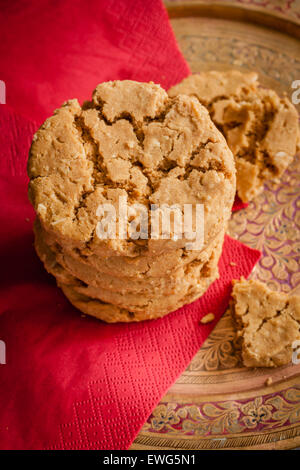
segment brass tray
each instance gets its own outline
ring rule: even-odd
[[[131,449],[281,449],[294,448],[300,445],[300,365],[292,365],[275,369],[246,369],[240,363],[233,349],[233,329],[230,316],[226,313],[182,375],[163,398],[143,427]],[[286,92],[290,97],[293,91],[291,84],[300,77],[300,2],[291,0],[281,1],[240,0],[236,1],[185,2],[173,1],[166,4],[179,45],[193,72],[208,69],[236,68],[242,70],[255,70],[259,73],[262,84],[272,87],[280,93]],[[279,185],[268,184],[263,194],[250,204],[248,208],[233,215],[229,227],[230,235],[263,252],[263,256],[251,276],[264,281],[277,290],[300,293],[300,155],[297,156]],[[272,385],[266,386],[266,380],[272,377]]]

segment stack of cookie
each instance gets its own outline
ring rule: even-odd
[[[80,106],[77,100],[68,101],[49,118],[36,133],[31,147],[28,165],[30,199],[36,211],[35,242],[37,253],[73,305],[85,313],[93,315],[107,322],[136,321],[160,317],[201,296],[218,275],[218,264],[227,223],[230,216],[236,188],[234,159],[225,139],[212,122],[208,112],[195,97],[180,95],[171,98],[159,85],[129,81],[117,81],[100,84],[93,93],[92,101]],[[153,233],[153,212],[162,207],[174,208],[166,228],[161,212],[158,232]],[[175,221],[185,221],[184,208],[190,206],[190,231],[178,232]],[[199,205],[203,211],[202,227],[198,227],[196,209]],[[203,238],[198,241],[198,231],[203,233]],[[195,243],[191,237],[192,233],[197,238]]]
[[[299,135],[298,112],[294,106],[287,97],[280,98],[275,91],[261,87],[256,72],[245,73],[235,70],[231,70],[226,72],[212,71],[191,75],[180,83],[169,90],[169,96],[173,97],[180,93],[196,97],[209,110],[212,120],[221,131],[234,155],[237,173],[237,192],[242,201],[246,202],[250,201],[263,191],[264,183],[271,180],[278,181],[292,160],[299,144]]]

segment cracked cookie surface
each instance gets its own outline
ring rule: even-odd
[[[275,367],[287,364],[292,360],[293,349],[292,348],[294,341],[300,341],[300,296],[286,294],[281,292],[270,291],[266,285],[261,282],[252,280],[247,281],[243,279],[239,281],[234,281],[232,296],[233,300],[231,306],[231,310],[237,330],[236,339],[237,346],[241,349],[241,353],[244,364],[249,367]]]
[[[117,209],[119,196],[127,197],[128,204],[142,203],[149,209],[151,204],[204,204],[205,233],[203,250],[217,236],[230,216],[235,190],[235,169],[232,155],[223,137],[213,124],[206,109],[194,97],[180,96],[171,99],[159,85],[125,81],[101,83],[94,92],[92,101],[80,106],[77,100],[68,101],[45,122],[36,134],[31,147],[28,165],[28,173],[30,178],[29,197],[45,230],[71,249],[86,250],[98,256],[118,255],[136,257],[142,254],[156,255],[170,250],[181,249],[185,244],[186,240],[133,240],[128,237],[124,239],[100,240],[95,233],[98,219],[96,213],[99,204],[111,203]]]
[[[263,190],[264,182],[270,180],[278,180],[292,160],[296,152],[299,141],[299,127],[297,110],[287,98],[281,98],[272,90],[260,88],[257,73],[243,73],[233,70],[227,72],[211,71],[192,75],[170,89],[168,93],[173,97],[179,94],[184,94],[197,97],[200,102],[208,108],[213,121],[226,137],[227,142],[235,157],[237,172],[237,191],[240,198],[245,202],[250,201]]]

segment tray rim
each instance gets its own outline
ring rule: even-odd
[[[281,13],[261,8],[254,9],[252,4],[238,4],[221,2],[205,3],[198,1],[186,1],[182,0],[178,1],[164,1],[170,20],[189,17],[207,17],[217,19],[229,20],[239,22],[243,22],[266,27],[275,31],[284,33],[290,36],[294,39],[300,39],[300,22],[295,19],[289,18],[285,15]]]

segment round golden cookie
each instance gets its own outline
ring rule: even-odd
[[[129,322],[147,320],[161,317],[175,310],[188,303],[192,302],[204,294],[213,281],[218,278],[218,271],[217,264],[221,250],[221,246],[213,253],[210,260],[206,263],[205,270],[202,277],[198,279],[198,282],[185,287],[183,290],[172,295],[151,296],[145,300],[145,295],[135,296],[135,300],[140,299],[133,306],[130,302],[134,299],[131,296],[127,297],[120,294],[112,299],[113,303],[101,299],[111,295],[103,290],[94,292],[92,287],[86,285],[66,271],[57,261],[55,255],[49,247],[41,240],[41,244],[36,237],[35,244],[37,252],[47,271],[55,276],[58,285],[72,304],[82,312],[96,317],[107,322]]]
[[[80,264],[73,258],[65,256],[61,253],[55,255],[58,262],[70,273],[81,280],[89,286],[95,288],[101,288],[106,290],[123,294],[131,293],[129,294],[142,293],[148,296],[153,296],[158,295],[162,292],[167,295],[173,293],[187,284],[191,284],[195,278],[199,280],[205,271],[208,262],[212,255],[223,243],[224,234],[221,235],[219,243],[214,243],[201,254],[200,258],[195,258],[194,260],[177,267],[170,273],[166,273],[162,269],[161,273],[162,277],[156,277],[144,276],[141,278],[135,278],[119,277],[104,273],[93,268],[89,265]]]
[[[175,305],[175,297],[180,299],[188,292],[194,291],[198,293],[198,287],[202,288],[202,281],[208,278],[212,279],[212,271],[216,272],[217,265],[222,248],[224,233],[211,248],[205,257],[199,260],[195,260],[174,272],[172,276],[168,276],[164,278],[148,278],[144,281],[125,278],[117,278],[106,276],[99,272],[85,270],[84,273],[77,265],[76,269],[70,270],[68,266],[64,264],[64,260],[46,244],[43,236],[41,230],[36,229],[35,245],[37,253],[43,262],[47,271],[55,276],[59,285],[73,285],[74,291],[89,297],[98,298],[103,301],[127,307],[134,311],[144,306],[147,301],[149,304],[158,303],[159,306],[170,295],[173,300],[172,305]]]
[[[77,250],[71,250],[66,246],[58,245],[41,226],[37,218],[34,227],[37,248],[42,247],[46,244],[52,251],[55,255],[56,259],[66,270],[86,283],[95,286],[100,286],[114,290],[129,291],[140,290],[140,286],[146,286],[147,290],[157,286],[164,281],[168,282],[175,278],[182,277],[186,265],[193,263],[199,263],[204,265],[208,260],[215,249],[219,246],[223,244],[224,234],[224,229],[218,235],[206,249],[201,251],[180,249],[166,252],[154,257],[147,256],[131,257],[117,256],[105,258],[94,255],[85,256]]]
[[[97,236],[98,210],[99,204],[111,204],[116,210],[118,223],[118,212],[120,196],[130,205],[139,203],[145,206],[150,220],[150,204],[163,205],[204,204],[204,250],[224,227],[229,219],[235,191],[235,171],[233,157],[224,138],[212,122],[206,109],[194,97],[180,96],[171,99],[159,85],[129,81],[114,81],[100,84],[94,92],[92,101],[80,106],[77,100],[68,101],[49,118],[36,133],[31,147],[28,165],[30,199],[44,228],[58,243],[71,249],[85,251],[101,257],[116,255],[135,257],[148,254],[152,256],[172,250],[184,248],[186,239],[170,240],[157,240],[150,238],[143,240],[134,240],[126,235],[123,240],[118,232],[116,239],[103,240]]]
[[[103,301],[98,298],[90,297],[85,295],[71,285],[59,283],[59,285],[70,302],[78,309],[84,313],[95,317],[106,322],[112,323],[121,322],[134,322],[159,318],[179,308],[196,300],[203,295],[211,284],[218,276],[217,269],[211,272],[211,277],[202,279],[197,288],[192,288],[184,297],[178,298],[177,296],[166,298],[166,295],[161,299],[155,299],[153,302],[138,308],[134,307],[134,311],[130,309],[123,308],[116,304],[111,304]]]
[[[235,157],[237,173],[237,191],[240,198],[245,202],[250,201],[263,190],[264,183],[269,180],[278,180],[292,160],[296,152],[299,141],[299,135],[298,114],[296,109],[287,97],[281,98],[272,90],[261,88],[256,73],[242,73],[235,70],[225,72],[213,71],[191,75],[180,83],[169,90],[169,96],[174,97],[180,94],[197,97],[200,102],[208,108],[212,120],[225,136],[227,142]]]
[[[196,265],[188,266],[181,283],[177,283],[172,289],[167,285],[166,289],[131,293],[122,293],[88,285],[74,286],[74,292],[93,299],[97,299],[103,302],[110,303],[129,310],[134,313],[145,313],[145,319],[152,318],[157,315],[160,316],[171,312],[201,296],[209,286],[218,276],[218,258],[213,254],[210,259],[203,267]]]

